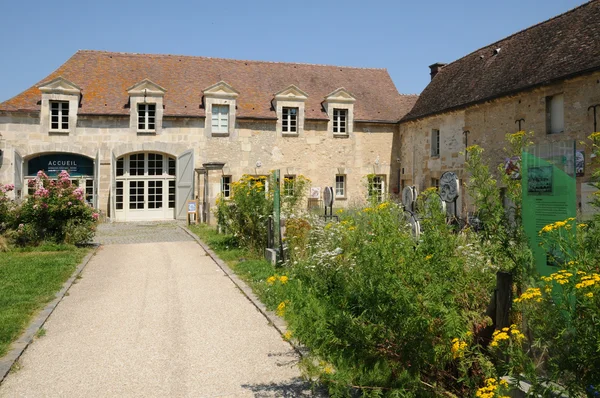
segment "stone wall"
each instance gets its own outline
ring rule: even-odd
[[[195,167],[200,168],[204,162],[221,161],[226,163],[223,173],[231,176],[234,181],[244,174],[267,174],[271,170],[280,168],[282,175],[293,174],[306,176],[312,181],[311,185],[320,187],[335,186],[335,174],[345,174],[347,178],[347,200],[337,201],[336,206],[345,206],[365,199],[366,193],[366,174],[384,174],[388,182],[391,168],[390,151],[398,125],[393,124],[355,123],[354,132],[346,138],[334,138],[332,133],[327,131],[327,122],[306,120],[303,134],[296,137],[284,137],[276,133],[276,120],[251,120],[237,119],[234,132],[226,137],[213,137],[205,133],[204,118],[177,118],[165,116],[161,132],[156,135],[141,135],[130,132],[130,117],[79,115],[75,134],[57,135],[41,133],[39,115],[34,113],[22,114],[6,113],[0,115],[0,148],[4,150],[4,159],[0,168],[0,183],[14,183],[14,149],[25,159],[33,155],[51,152],[69,152],[84,155],[94,159],[99,155],[100,165],[99,204],[102,211],[106,213],[109,207],[112,153],[116,156],[139,151],[156,151],[176,156],[190,149],[194,149]]]
[[[579,208],[588,211],[585,201],[589,190],[587,186],[583,186],[584,198],[581,194],[583,185],[589,181],[592,173],[592,153],[589,145],[581,144],[593,131],[593,112],[588,110],[589,106],[600,103],[600,71],[509,96],[504,97],[456,111],[441,114],[401,123],[395,145],[400,148],[403,170],[401,178],[407,185],[416,184],[421,190],[431,186],[431,178],[437,178],[445,171],[455,171],[463,178],[465,139],[464,131],[468,131],[468,145],[478,144],[485,149],[485,154],[491,167],[495,169],[504,160],[505,134],[518,131],[517,119],[525,119],[520,129],[534,132],[534,142],[554,142],[568,140],[576,140],[578,150],[585,150],[585,175],[577,178]],[[564,93],[564,120],[565,132],[557,134],[546,134],[547,126],[546,102],[548,96]],[[431,158],[431,129],[440,129],[440,157]],[[598,109],[598,124],[600,127],[600,109]]]

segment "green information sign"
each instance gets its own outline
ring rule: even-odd
[[[28,160],[27,164],[28,175],[32,176],[37,174],[38,171],[42,170],[50,177],[56,177],[63,170],[67,171],[71,176],[76,177],[86,176],[93,177],[94,175],[94,163],[92,159],[80,155],[65,153],[52,154],[42,155]]]
[[[540,246],[541,238],[539,231],[546,225],[576,216],[575,141],[570,141],[563,142],[539,144],[523,152],[522,159],[523,226],[533,252],[538,272],[542,275],[548,275],[556,271],[561,264],[553,257],[559,258],[559,254],[549,253],[552,249]],[[574,227],[571,232],[575,233]]]

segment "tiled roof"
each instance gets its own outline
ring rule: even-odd
[[[403,119],[409,120],[463,107],[545,84],[557,80],[600,69],[600,0],[594,0],[568,12],[514,34],[504,39],[489,45],[443,67],[421,94],[414,107]],[[494,56],[495,49],[501,50]]]
[[[271,104],[274,94],[293,84],[309,94],[305,107],[307,119],[328,119],[321,104],[327,95],[336,89],[343,87],[357,98],[354,106],[355,120],[396,122],[410,110],[416,99],[415,95],[400,96],[386,69],[359,68],[303,64],[249,61],[187,56],[120,53],[82,50],[78,52],[44,80],[15,97],[0,104],[0,111],[37,111],[40,107],[41,93],[37,86],[60,76],[78,85],[83,90],[79,114],[129,115],[127,89],[146,78],[168,90],[164,96],[165,116],[205,116],[205,111],[202,104],[203,90],[220,81],[225,81],[240,93],[237,99],[237,118],[277,118]]]

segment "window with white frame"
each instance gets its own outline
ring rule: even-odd
[[[336,198],[345,198],[346,196],[346,176],[344,175],[336,175],[335,182],[335,194]]]
[[[335,108],[333,112],[333,133],[340,134],[347,134],[347,121],[348,109],[341,109]]]
[[[374,176],[369,176],[368,186],[369,190],[368,195],[370,200],[375,200],[380,203],[384,198],[385,192],[385,176],[376,175]]]
[[[294,195],[295,187],[296,176],[294,175],[288,175],[284,176],[284,181],[283,192],[284,196],[292,196]]]
[[[440,156],[440,133],[439,129],[432,129],[431,136],[431,155],[432,157],[436,157]]]
[[[156,104],[138,103],[138,131],[145,132],[154,132],[156,124],[155,122],[156,118]]]
[[[564,94],[558,94],[553,96],[546,98],[547,124],[547,134],[553,134],[560,133],[564,132]]]
[[[431,187],[438,188],[439,188],[439,179],[433,178],[431,180]]]
[[[295,133],[297,132],[297,125],[298,109],[300,108],[294,107],[282,107],[282,132]]]
[[[231,176],[222,176],[221,181],[221,196],[224,198],[230,198],[231,196]]]
[[[69,130],[69,101],[50,101],[50,130],[56,130],[60,131],[65,130]]]
[[[212,107],[212,122],[211,127],[213,132],[227,133],[229,126],[228,122],[229,120],[229,105],[218,105],[214,104]]]

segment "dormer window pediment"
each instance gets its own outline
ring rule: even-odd
[[[71,95],[75,95],[79,96],[81,93],[81,88],[74,83],[60,76],[54,79],[49,82],[39,86],[39,88],[42,93],[57,94]]]
[[[129,88],[127,90],[130,96],[164,96],[167,91],[166,89],[148,79],[145,79],[140,82],[135,84]]]
[[[326,96],[325,99],[326,102],[347,103],[353,103],[357,100],[352,94],[348,92],[345,88],[342,87],[335,90],[331,93]]]
[[[130,99],[130,129],[132,133],[139,134],[154,135],[160,133],[162,129],[163,109],[163,100],[167,90],[159,85],[146,78],[127,89]]]
[[[230,85],[223,81],[221,81],[211,86],[210,86],[203,90],[204,97],[224,98],[235,99],[239,96],[239,92]]]
[[[301,101],[303,102],[307,100],[308,94],[293,84],[282,90],[274,95],[275,100],[296,101]]]

